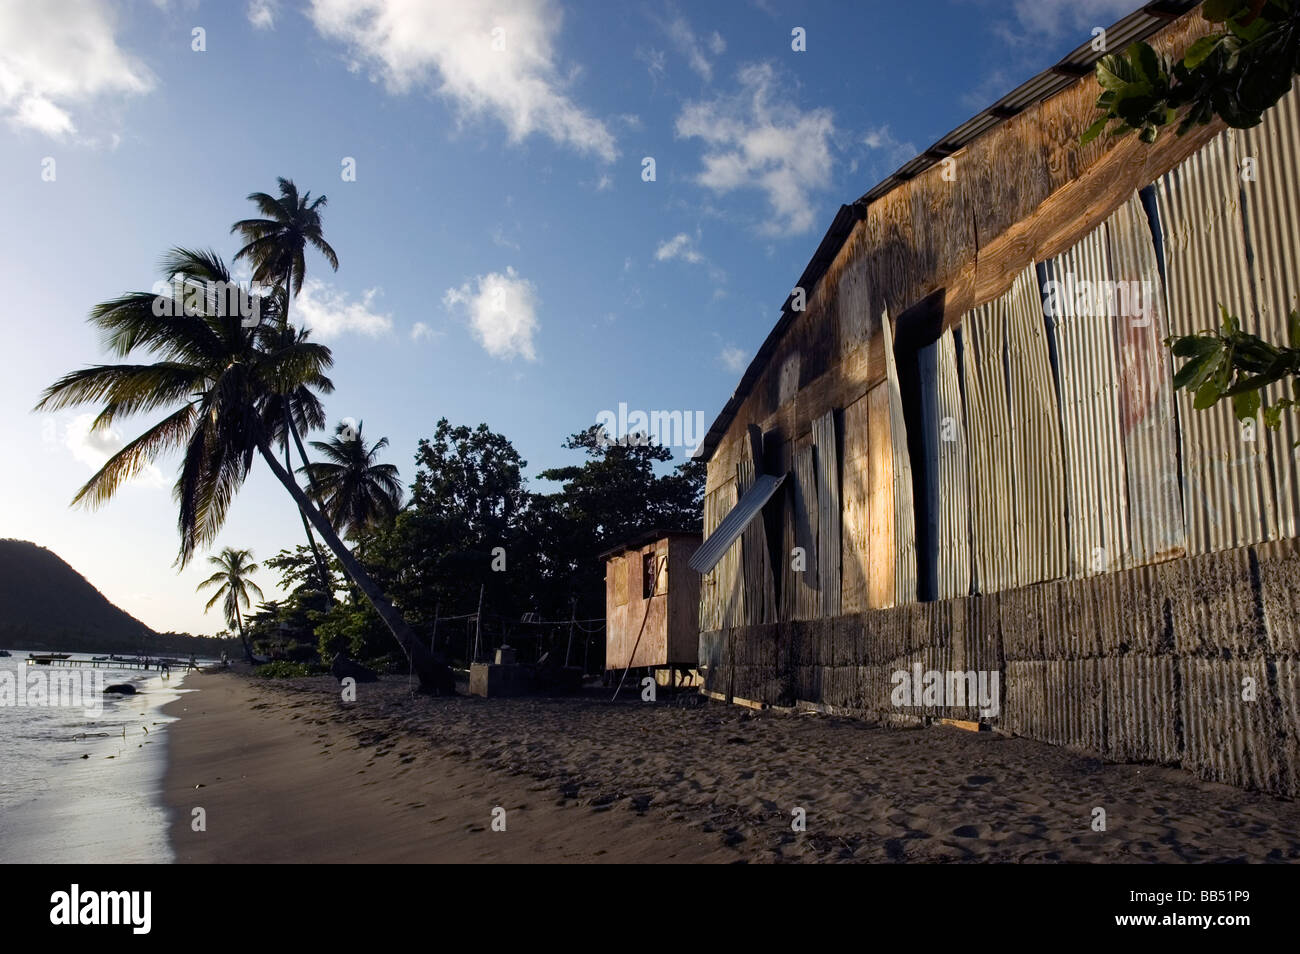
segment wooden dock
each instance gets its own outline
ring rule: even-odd
[[[36,665],[78,668],[110,668],[130,670],[160,670],[164,667],[181,671],[197,668],[197,664],[192,664],[187,661],[146,657],[120,657],[104,659],[77,659],[65,654],[31,654],[26,661],[28,666]]]

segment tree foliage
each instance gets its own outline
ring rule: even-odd
[[[1220,116],[1232,128],[1250,128],[1262,122],[1262,114],[1290,90],[1294,74],[1300,71],[1300,4],[1295,0],[1206,0],[1201,14],[1219,28],[1192,44],[1182,58],[1173,63],[1144,42],[1133,43],[1125,53],[1103,56],[1096,65],[1096,76],[1103,89],[1096,106],[1105,113],[1083,134],[1085,144],[1108,129],[1114,136],[1137,131],[1143,142],[1154,143],[1161,130],[1176,123],[1179,136]]]

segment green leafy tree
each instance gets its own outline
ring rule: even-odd
[[[1114,136],[1136,131],[1143,142],[1154,143],[1161,129],[1176,123],[1179,136],[1218,117],[1233,129],[1258,126],[1265,112],[1289,92],[1300,66],[1300,0],[1205,0],[1200,13],[1218,29],[1194,42],[1179,61],[1171,63],[1143,42],[1133,44],[1125,54],[1101,57],[1095,71],[1103,91],[1096,104],[1103,114],[1082,137],[1086,144],[1108,128]],[[1300,311],[1289,312],[1287,345],[1274,344],[1241,329],[1241,320],[1221,305],[1219,327],[1186,336],[1170,336],[1166,341],[1175,356],[1186,360],[1174,377],[1174,387],[1192,392],[1195,409],[1206,409],[1227,398],[1239,420],[1253,420],[1262,409],[1265,426],[1278,429],[1284,409],[1300,407]],[[1291,397],[1264,404],[1264,389],[1282,380],[1291,380]]]
[[[1108,129],[1116,135],[1137,131],[1143,142],[1154,142],[1162,129],[1176,123],[1179,136],[1218,117],[1233,128],[1248,128],[1260,124],[1264,112],[1290,91],[1294,74],[1300,70],[1300,4],[1293,0],[1205,0],[1201,15],[1219,28],[1194,42],[1180,60],[1172,63],[1144,42],[1135,43],[1123,54],[1104,55],[1097,63],[1096,76],[1103,89],[1096,106],[1105,113],[1083,136],[1086,143]]]
[[[251,550],[226,547],[218,555],[209,557],[208,562],[219,569],[197,586],[198,592],[213,586],[217,589],[205,607],[205,612],[210,611],[220,600],[227,625],[237,630],[247,661],[253,662],[253,657],[245,629],[243,612],[250,607],[250,593],[255,595],[259,601],[265,598],[261,589],[250,577],[260,569],[252,559]]]
[[[539,560],[549,591],[566,603],[575,603],[582,615],[597,616],[604,611],[604,569],[597,557],[600,552],[644,532],[658,530],[700,531],[705,471],[704,462],[692,459],[664,473],[659,472],[674,456],[662,445],[634,440],[613,441],[596,425],[569,436],[563,447],[584,452],[587,458],[582,464],[549,469],[538,476],[561,485],[558,492],[534,497],[528,519],[531,535],[547,542]]]

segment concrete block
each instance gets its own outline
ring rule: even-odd
[[[1288,539],[1255,546],[1266,637],[1271,652],[1293,656],[1300,655],[1300,540]]]
[[[1278,741],[1274,733],[1266,667],[1263,659],[1225,659],[1181,658],[1179,664],[1181,689],[1180,704],[1184,743],[1182,765],[1208,779],[1247,788],[1275,789],[1280,772]],[[1245,678],[1254,679],[1255,702],[1242,698]]]
[[[1171,656],[1128,655],[1117,658],[1107,658],[1100,661],[1101,676],[1105,691],[1107,727],[1105,756],[1117,761],[1149,761],[1170,764],[1178,763],[1180,756],[1176,726],[1179,713],[1175,682],[1175,663]]]

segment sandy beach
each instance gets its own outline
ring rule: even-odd
[[[185,685],[199,690],[172,704],[164,798],[170,811],[174,852],[179,862],[772,862],[776,861],[1087,862],[1292,862],[1300,859],[1300,804],[1205,782],[1177,769],[1103,762],[1043,743],[948,728],[896,729],[825,716],[760,713],[685,696],[648,705],[636,699],[611,705],[604,696],[499,700],[416,697],[401,678],[359,687],[359,702],[343,703],[332,678],[264,682],[224,672],[190,675]],[[206,832],[191,831],[193,808],[206,809]],[[506,831],[492,830],[493,809],[505,808]],[[1106,831],[1091,829],[1097,807],[1106,812]],[[792,830],[795,808],[805,811],[806,831]]]

